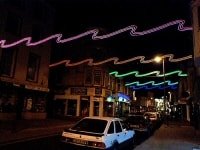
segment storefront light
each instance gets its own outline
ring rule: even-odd
[[[112,102],[112,97],[110,96],[108,97],[107,98],[107,102]]]

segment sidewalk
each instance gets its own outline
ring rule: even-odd
[[[152,150],[200,150],[200,131],[195,131],[194,127],[187,125],[182,126],[175,124],[169,124],[169,126],[168,126],[164,124],[157,130],[156,130],[154,134],[148,139],[136,147],[134,150],[143,150],[147,149]]]
[[[14,143],[21,140],[26,140],[34,138],[47,136],[52,135],[61,134],[64,128],[67,128],[71,126],[76,122],[77,122],[78,118],[74,119],[70,119],[56,119],[36,120],[28,120],[8,121],[0,121],[0,146],[3,145],[10,143]]]

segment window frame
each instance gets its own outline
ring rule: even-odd
[[[28,61],[27,70],[26,79],[27,81],[36,82],[38,81],[39,71],[40,66],[41,56],[38,55],[34,53],[30,52],[29,54]],[[30,63],[30,59],[31,57],[34,58],[38,59],[36,61],[36,66],[33,68],[35,68],[34,79],[28,77],[29,75],[28,76],[29,72],[29,68],[31,68]]]

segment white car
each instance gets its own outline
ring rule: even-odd
[[[88,148],[103,149],[119,149],[126,146],[133,146],[134,138],[135,133],[134,130],[129,130],[127,125],[119,118],[107,117],[85,117],[72,127],[62,133],[62,142],[70,144],[72,146],[79,146]]]

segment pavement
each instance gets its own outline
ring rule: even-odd
[[[49,136],[54,135],[61,135],[63,129],[68,128],[71,126],[81,118],[69,118],[67,119],[55,119],[35,120],[25,120],[5,121],[0,121],[0,146],[8,144],[15,143],[19,141],[23,141],[41,137]]]
[[[145,149],[154,150],[200,150],[200,130],[195,130],[194,127],[187,124],[180,124],[169,122],[167,126],[167,124],[162,124],[160,128],[154,132],[154,134],[149,138],[135,148],[134,150],[147,150]]]
[[[66,119],[57,119],[35,120],[29,120],[7,121],[0,121],[0,146],[8,144],[17,142],[23,140],[27,140],[35,138],[48,136],[53,135],[61,135],[62,132],[64,128],[67,128],[71,126],[81,118],[68,118]],[[196,130],[191,126],[187,124],[179,124],[170,122],[167,126],[166,124],[161,125],[161,127],[155,131],[153,135],[139,145],[138,145],[133,149],[138,150],[143,150],[147,149],[152,150],[200,150],[200,130]]]

